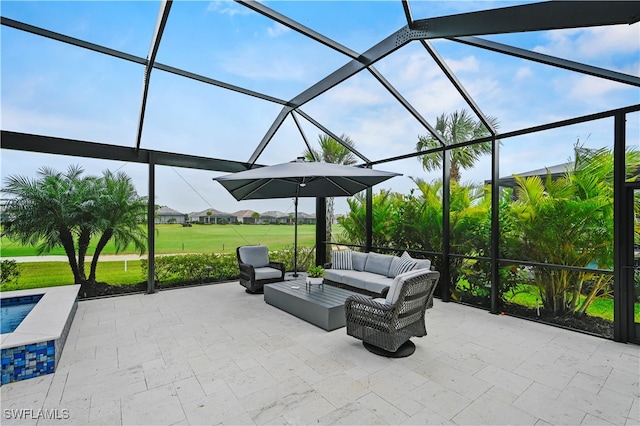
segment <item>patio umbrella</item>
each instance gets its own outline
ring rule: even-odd
[[[294,161],[270,166],[257,168],[213,178],[227,189],[236,200],[266,199],[279,198],[294,198],[295,214],[294,263],[294,276],[297,276],[297,231],[298,197],[327,197],[350,196],[400,174],[396,173],[337,164],[318,162],[308,162],[301,158]]]

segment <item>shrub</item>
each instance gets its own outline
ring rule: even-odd
[[[155,281],[161,285],[181,283],[187,284],[229,280],[237,278],[239,274],[237,260],[234,254],[228,254],[212,253],[210,254],[192,254],[182,255],[160,256],[155,258]],[[147,260],[141,261],[142,276],[146,279],[148,264]]]
[[[15,260],[3,260],[0,265],[0,285],[12,283],[17,283],[18,279],[20,275],[20,270],[18,265]]]

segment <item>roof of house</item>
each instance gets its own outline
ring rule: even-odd
[[[170,216],[177,215],[184,215],[184,213],[182,213],[167,206],[161,206],[161,207],[157,209],[156,214],[160,216],[165,216],[172,215]]]
[[[191,217],[201,217],[205,216],[220,217],[228,217],[235,216],[229,213],[223,212],[213,208],[209,208],[209,209],[201,210],[203,211],[189,213],[190,218]],[[210,214],[207,213],[210,212]]]

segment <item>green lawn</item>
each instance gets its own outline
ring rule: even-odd
[[[510,302],[525,306],[532,308],[536,308],[536,301],[539,297],[535,288],[531,286],[522,285],[519,289],[513,296],[509,293],[507,294],[507,298]],[[598,298],[587,308],[587,314],[591,316],[599,317],[613,322],[613,300],[609,298]],[[634,316],[636,322],[640,322],[640,303],[636,303],[634,307]]]
[[[7,291],[49,287],[64,285],[70,285],[74,283],[73,275],[68,262],[30,262],[26,263],[19,263],[20,275],[17,284],[11,283],[1,285],[1,291]],[[135,284],[147,280],[143,276],[140,261],[127,261],[125,270],[125,261],[111,261],[109,262],[100,262],[97,271],[97,276],[100,281],[105,281],[113,285]],[[90,264],[86,262],[86,270],[89,270]]]
[[[234,253],[237,246],[251,244],[263,244],[268,246],[270,250],[278,250],[288,246],[293,246],[294,240],[294,226],[288,225],[194,225],[190,227],[183,227],[179,225],[156,225],[155,248],[157,254],[194,253],[204,253],[221,252]],[[0,252],[2,257],[33,256],[37,255],[37,248],[19,245],[3,236],[0,240]],[[315,246],[315,225],[298,225],[298,242],[300,246]],[[115,254],[115,246],[110,242],[103,251],[104,255]],[[62,248],[57,248],[48,253],[52,255],[64,255]],[[131,254],[136,254],[134,248],[130,247],[122,253]],[[89,254],[92,254],[96,244],[91,244]]]

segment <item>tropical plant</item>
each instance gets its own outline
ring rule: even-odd
[[[324,268],[322,266],[318,265],[316,266],[312,266],[307,269],[308,276],[312,278],[319,278],[324,277],[326,273]]]
[[[303,154],[308,161],[320,161],[328,163],[347,165],[352,165],[356,163],[356,157],[348,147],[355,147],[354,141],[348,136],[344,134],[340,136],[341,141],[346,145],[344,145],[328,135],[322,133],[318,138],[319,149],[309,148]],[[334,201],[333,197],[326,197],[326,241],[333,241],[332,228],[334,221]],[[327,254],[330,255],[328,249]]]
[[[399,216],[400,211],[399,209],[402,204],[402,195],[385,190],[381,190],[378,194],[373,194],[372,203],[372,245],[376,247],[385,247],[394,245],[394,238],[396,224],[402,219]],[[338,218],[338,223],[342,226],[343,230],[340,236],[338,236],[338,241],[358,245],[364,246],[366,242],[366,197],[361,194],[357,194],[347,200],[350,209],[348,213]]]
[[[538,176],[524,178],[516,176],[517,186],[516,190],[517,198],[509,207],[510,232],[509,243],[517,258],[535,262],[586,268],[582,270],[571,270],[533,266],[533,283],[537,288],[544,308],[556,315],[583,314],[596,297],[608,294],[613,276],[586,269],[595,264],[599,269],[611,269],[613,265],[613,153],[606,149],[591,150],[576,145],[574,165],[565,172],[563,177],[554,180],[549,172],[544,180]],[[627,154],[627,163],[631,172],[640,162],[640,153],[630,149]]]
[[[443,138],[447,145],[453,145],[487,136],[491,134],[481,121],[475,119],[465,108],[447,115],[444,113],[437,118],[435,128]],[[451,180],[459,182],[461,177],[460,169],[467,169],[472,167],[482,155],[491,153],[491,142],[482,142],[465,146],[451,150],[451,161],[450,174]],[[443,159],[443,152],[435,152],[417,157],[426,171],[442,169]],[[440,143],[434,136],[420,136],[415,148],[418,152],[441,147]],[[493,128],[497,129],[499,125],[497,118],[490,116],[486,118]]]
[[[48,253],[53,247],[63,247],[76,283],[94,282],[100,253],[108,242],[113,239],[117,252],[124,250],[131,242],[142,255],[145,249],[146,234],[139,222],[145,218],[147,205],[145,197],[139,197],[129,177],[122,173],[114,174],[106,170],[102,177],[82,176],[84,170],[78,166],[70,166],[66,172],[62,173],[46,167],[40,168],[38,180],[20,176],[9,176],[5,181],[3,192],[11,195],[6,204],[7,219],[4,224],[4,234],[22,244],[36,246],[39,254]],[[92,236],[99,236],[93,255],[88,279],[84,267]]]

